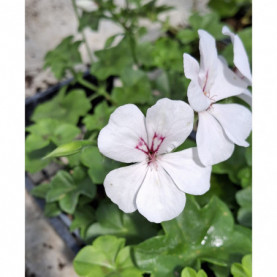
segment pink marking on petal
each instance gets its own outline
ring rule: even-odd
[[[147,155],[148,161],[148,165],[151,163],[155,164],[158,151],[161,145],[165,138],[164,136],[159,135],[155,132],[152,139],[151,143],[151,147],[149,148],[148,144],[144,141],[144,139],[140,137],[138,142],[135,148],[141,151]],[[156,147],[155,145],[156,142]]]
[[[205,77],[205,81],[202,91],[203,89],[203,91],[206,96],[205,91],[208,79],[208,72],[209,74],[208,70]]]

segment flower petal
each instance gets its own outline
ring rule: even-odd
[[[199,113],[199,122],[196,137],[198,152],[198,154],[202,164],[206,166],[216,164],[223,161],[227,160],[232,154],[234,150],[234,143],[230,141],[224,132],[223,129],[217,120],[207,111]]]
[[[160,138],[164,138],[158,149],[158,154],[170,152],[175,148],[182,144],[192,131],[194,114],[190,106],[184,102],[179,100],[172,100],[165,98],[160,100],[153,106],[147,110],[146,119],[146,125],[148,136],[148,145],[151,146],[152,142],[156,143],[153,138],[156,134]]]
[[[142,138],[147,142],[147,135],[145,125],[145,119],[143,114],[138,108],[138,107],[132,104],[128,104],[120,107],[115,110],[110,117],[108,124],[102,129],[99,135],[98,140],[98,146],[101,153],[106,156],[110,158],[118,161],[127,163],[134,162],[138,162],[142,161],[146,159],[146,154],[136,148],[140,138]]]
[[[207,32],[203,30],[198,30],[199,37],[200,39],[199,43],[200,57],[200,72],[199,74],[201,82],[202,87],[205,87],[208,92],[210,88],[210,87],[213,82],[215,77],[217,74],[217,63],[218,59],[216,46],[215,39]]]
[[[250,144],[245,140],[249,135],[251,131],[252,127],[252,114],[250,110],[243,106],[238,104],[214,104],[210,112],[219,122],[223,128],[226,134],[231,141],[238,145],[246,147]]]
[[[186,200],[185,193],[179,190],[170,177],[165,171],[162,167],[158,166],[157,170],[155,167],[149,167],[148,171],[141,187],[137,195],[136,201],[137,207],[139,212],[151,222],[160,223],[160,222],[170,220],[178,216],[182,211],[184,209]]]
[[[232,41],[234,50],[234,63],[237,68],[244,77],[248,80],[251,85],[252,82],[252,75],[251,73],[249,61],[246,51],[242,42],[238,35],[232,33],[228,27],[224,26],[222,30],[222,33],[230,37]]]
[[[179,189],[187,193],[195,195],[199,195],[203,194],[209,190],[210,186],[211,166],[204,167],[201,163],[198,156],[197,148],[191,148],[179,152],[171,153],[160,156],[160,164],[170,176],[173,180],[175,184],[179,187]]]
[[[187,79],[194,80],[194,81],[198,81],[199,69],[199,65],[197,61],[190,55],[185,53],[184,55],[183,53],[183,59],[184,73]]]
[[[250,106],[252,107],[252,93],[248,90],[247,89],[241,94],[237,96],[244,101]]]
[[[210,96],[214,101],[215,102],[229,97],[238,95],[242,93],[243,93],[247,86],[247,83],[231,70],[228,67],[221,57],[218,60],[218,67],[217,74],[213,83],[210,89]]]
[[[192,81],[191,81],[188,87],[187,91],[188,101],[191,106],[196,112],[200,112],[204,111],[209,107],[212,102],[209,98],[205,96],[203,91],[198,82]]]
[[[104,181],[104,185],[107,196],[116,204],[118,205],[120,209],[127,213],[133,212],[137,209],[135,199],[136,201],[136,196],[139,189],[144,179],[147,172],[147,163],[138,163],[133,165],[132,165],[113,170],[106,177]]]

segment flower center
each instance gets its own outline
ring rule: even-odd
[[[140,137],[138,143],[135,148],[141,151],[147,155],[148,161],[148,165],[151,163],[155,163],[156,161],[156,159],[157,153],[161,145],[165,138],[164,136],[159,135],[155,132],[152,138],[151,144],[149,146],[142,137]]]

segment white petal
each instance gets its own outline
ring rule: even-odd
[[[222,127],[218,122],[209,112],[206,111],[199,113],[199,122],[196,137],[197,146],[198,150],[198,154],[202,164],[206,166],[216,164],[223,161],[227,160],[232,154],[234,150],[234,143],[230,141],[224,132]]]
[[[210,112],[219,122],[223,128],[226,134],[231,141],[238,145],[246,147],[250,144],[245,140],[249,135],[251,131],[252,127],[252,115],[250,110],[243,106],[238,104],[214,104]]]
[[[139,212],[151,222],[160,223],[160,222],[170,220],[178,216],[182,211],[184,209],[186,200],[185,193],[179,190],[170,177],[164,170],[162,167],[158,166],[157,170],[153,167],[149,167],[149,168],[143,183],[138,193],[136,200],[137,208]]]
[[[197,148],[191,148],[179,152],[171,153],[160,156],[160,163],[173,180],[175,184],[179,187],[179,189],[187,193],[195,195],[199,195],[203,194],[209,190],[210,186],[211,166],[204,167],[201,163],[198,156]]]
[[[155,150],[158,146],[158,150],[157,152],[158,154],[170,152],[175,148],[182,144],[192,131],[194,114],[190,106],[184,102],[179,100],[172,100],[165,98],[160,100],[153,106],[147,110],[146,119],[146,125],[148,136],[148,144],[150,148],[153,142]],[[160,138],[164,138],[162,142],[161,142]],[[154,138],[155,136],[159,136],[155,139]]]
[[[218,59],[218,69],[216,77],[213,84],[212,85],[209,92],[210,93],[209,97],[215,101],[215,102],[229,97],[238,95],[242,93],[246,88],[248,86],[247,83],[231,70],[228,67],[222,59]]]
[[[187,92],[188,99],[189,103],[193,109],[194,110],[197,112],[205,111],[210,105],[211,104],[211,100],[207,97],[205,96],[203,91],[198,82],[192,81],[191,81],[188,87]]]
[[[136,196],[139,189],[144,179],[147,172],[147,163],[138,163],[133,165],[132,165],[113,170],[106,177],[104,181],[104,185],[107,196],[116,204],[118,205],[120,209],[127,213],[133,212],[137,209],[136,204]]]
[[[241,94],[237,96],[244,101],[250,106],[252,107],[252,93],[248,90],[247,89]]]
[[[222,33],[230,37],[232,41],[234,50],[234,63],[237,68],[244,77],[251,83],[252,83],[252,77],[251,73],[250,66],[247,54],[243,44],[239,36],[232,33],[228,27],[224,26],[222,30]]]
[[[199,65],[197,61],[191,56],[190,55],[185,53],[184,55],[183,53],[183,59],[184,73],[186,77],[187,78],[191,80],[198,81],[199,76]]]
[[[110,117],[108,124],[102,129],[99,135],[98,140],[98,146],[101,153],[106,156],[112,159],[122,162],[128,163],[133,162],[137,162],[142,161],[146,159],[146,155],[141,151],[135,148],[139,142],[140,138],[143,138],[146,143],[147,141],[147,135],[145,125],[145,120],[144,116],[137,106],[132,104],[128,104],[120,107],[115,110]]]
[[[210,87],[214,80],[217,74],[217,63],[218,59],[216,46],[215,39],[207,32],[203,30],[198,30],[199,37],[200,39],[199,43],[200,57],[200,72],[199,74],[202,88],[205,87],[205,91],[209,91]]]

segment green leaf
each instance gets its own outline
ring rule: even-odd
[[[243,257],[241,265],[240,263],[234,263],[231,267],[231,272],[234,277],[252,277],[252,255],[250,254]]]
[[[224,0],[226,1],[218,0],[210,0],[209,3],[209,7],[222,17],[230,17],[234,16],[237,11],[238,11],[239,7],[236,2],[236,0]]]
[[[190,16],[189,21],[190,24],[192,29],[198,38],[198,33],[197,33],[199,29],[203,29],[209,33],[217,39],[221,39],[225,37],[222,33],[222,27],[225,25],[220,22],[220,16],[215,12],[210,12],[210,13],[203,15],[198,14],[200,13],[195,13]],[[189,35],[192,37],[192,34]]]
[[[48,52],[44,58],[44,69],[50,67],[50,68],[57,79],[59,80],[65,77],[66,71],[69,70],[73,69],[75,65],[80,64],[82,63],[81,56],[79,52],[79,47],[82,42],[80,41],[73,41],[73,36],[69,36],[65,38],[64,38],[60,44],[54,49]]]
[[[59,206],[57,202],[54,202],[50,203],[46,203],[44,209],[44,215],[47,217],[54,217],[58,216],[61,212],[61,208],[60,210]]]
[[[42,148],[48,145],[52,141],[54,144],[59,145],[70,141],[76,137],[80,133],[80,129],[73,125],[65,123],[60,123],[59,121],[49,118],[45,118],[30,126],[25,129],[31,133],[26,140],[26,151],[28,152]]]
[[[156,66],[165,70],[175,71],[178,72],[183,73],[183,63],[182,59],[183,55],[183,51],[177,41],[171,39],[166,37],[161,37],[163,38],[160,38],[155,42],[153,54],[154,56],[154,62]]]
[[[33,173],[37,172],[46,167],[50,162],[50,160],[43,160],[42,158],[51,152],[55,147],[55,145],[51,143],[44,147],[30,152],[26,152],[25,155],[25,168],[27,172]],[[28,149],[26,146],[26,150]]]
[[[181,275],[181,277],[207,277],[207,274],[202,270],[201,270],[197,272],[192,268],[188,267],[187,267],[183,269]]]
[[[87,233],[87,239],[92,239],[100,235],[115,235],[118,237],[124,237],[128,243],[136,243],[152,236],[157,233],[157,226],[149,222],[144,218],[137,212],[130,214],[123,213],[115,204],[111,203],[103,203],[102,201],[99,207],[96,212],[96,223],[94,223],[88,228]]]
[[[81,16],[80,18],[78,31],[80,32],[81,31],[85,28],[88,27],[94,31],[97,31],[98,29],[99,22],[102,17],[102,13],[97,10],[95,11],[89,12],[83,11]]]
[[[108,38],[107,39],[105,43],[104,48],[108,48],[112,46],[113,43],[117,36],[119,36],[122,34],[117,34],[113,35]]]
[[[239,223],[244,226],[248,227],[252,227],[252,187],[248,187],[244,189],[237,192],[236,195],[236,199],[239,205],[240,205],[240,209],[238,211],[237,218]]]
[[[236,145],[233,155],[227,160],[218,164],[214,165],[212,169],[213,172],[219,174],[228,174],[228,175],[230,179],[233,183],[240,184],[240,180],[238,176],[239,171],[246,166],[245,153],[245,148],[237,146]]]
[[[143,104],[147,103],[151,103],[152,99],[151,89],[151,85],[149,80],[147,76],[143,71],[139,70],[134,70],[130,68],[126,68],[126,69],[122,71],[121,78],[123,83],[123,87],[114,87],[112,94],[112,99],[119,105],[123,105],[129,103]]]
[[[88,227],[93,223],[95,219],[95,215],[93,210],[91,206],[87,205],[83,205],[85,206],[77,207],[77,208],[74,213],[74,218],[70,226],[70,231],[74,231],[76,229],[80,229],[80,234],[81,238],[85,239],[86,237],[86,232]]]
[[[44,183],[34,187],[31,191],[31,195],[41,198],[46,198],[46,194],[47,194],[51,187],[50,183]]]
[[[139,64],[150,67],[154,65],[154,52],[153,54],[154,48],[153,43],[149,42],[141,42],[143,43],[139,43],[136,48],[136,56],[138,60]]]
[[[222,175],[212,174],[211,177],[211,182],[210,180],[211,185],[210,189],[204,194],[197,197],[196,196],[196,200],[200,206],[204,206],[209,203],[213,196],[215,196],[215,195],[223,201],[224,201],[226,205],[228,205],[229,209],[233,210],[237,207],[236,202],[235,195],[237,191],[237,189],[234,185],[229,179],[226,175]]]
[[[26,152],[32,152],[32,151],[40,149],[45,147],[49,144],[49,140],[47,140],[40,136],[33,134],[31,134],[27,136],[25,143],[25,148]]]
[[[77,140],[79,141],[74,141],[61,145],[45,157],[46,158],[61,157],[66,156],[73,155],[80,152],[83,148],[93,144],[93,142],[85,140]]]
[[[247,187],[252,185],[252,168],[247,166],[248,167],[245,167],[240,170],[239,171],[237,175],[237,176],[240,180],[240,183],[243,188]]]
[[[183,42],[185,44],[187,44],[193,42],[193,41],[198,39],[198,36],[197,31],[189,29],[181,29],[177,34],[177,38]],[[193,17],[192,15],[191,19],[191,21]]]
[[[36,122],[42,119],[55,119],[66,123],[70,123],[74,125],[78,122],[80,116],[85,116],[92,106],[89,101],[86,97],[85,91],[81,89],[76,89],[69,92],[68,94],[64,95],[64,91],[61,90],[57,96],[50,100],[38,106],[35,110],[33,114],[31,119]]]
[[[116,76],[120,75],[125,68],[129,67],[133,64],[133,60],[131,52],[130,47],[127,40],[123,39],[117,46],[106,49],[100,50],[95,52],[95,54],[98,58],[100,60],[92,64],[91,69],[91,73],[99,79],[104,80],[111,76]]]
[[[84,148],[81,153],[81,161],[85,166],[89,167],[89,169],[88,173],[92,181],[96,184],[101,184],[103,183],[106,176],[110,171],[116,168],[121,164],[117,162],[107,158],[102,155],[99,151],[98,147],[94,146],[90,146],[85,148]]]
[[[139,270],[135,268],[132,262],[130,254],[130,247],[124,247],[125,241],[124,239],[113,237],[115,236],[101,236],[96,239],[91,246],[87,246],[82,249],[77,255],[74,260],[73,264],[75,270],[79,276],[90,277],[94,276],[101,277],[110,276],[125,277],[130,276],[135,277],[139,277],[143,276]]]
[[[89,177],[86,174],[84,170],[80,167],[76,167],[74,170],[73,175],[70,175],[68,172],[61,170],[58,172],[51,182],[51,188],[48,192],[46,196],[46,201],[49,202],[59,201],[60,208],[64,211],[70,214],[74,213],[80,195],[85,195],[90,198],[93,199],[96,193],[96,189],[95,185],[91,182]],[[81,172],[81,177],[79,176]]]
[[[93,115],[88,115],[83,119],[83,123],[85,124],[87,130],[91,131],[96,130],[101,130],[108,122],[110,116],[113,111],[114,111],[115,107],[110,107],[108,106],[106,101],[103,101],[95,107]]]
[[[151,238],[134,247],[134,256],[137,264],[141,269],[154,274],[154,276],[172,276],[172,274],[163,274],[156,265],[161,259],[165,260],[168,258],[175,258],[175,264],[170,265],[173,268],[180,266],[195,266],[199,267],[200,263],[204,261],[218,265],[227,266],[241,258],[242,255],[251,252],[251,230],[234,224],[232,214],[224,202],[214,196],[205,207],[200,208],[193,197],[187,195],[187,202],[184,211],[176,218],[170,221],[161,223],[166,234]]]

